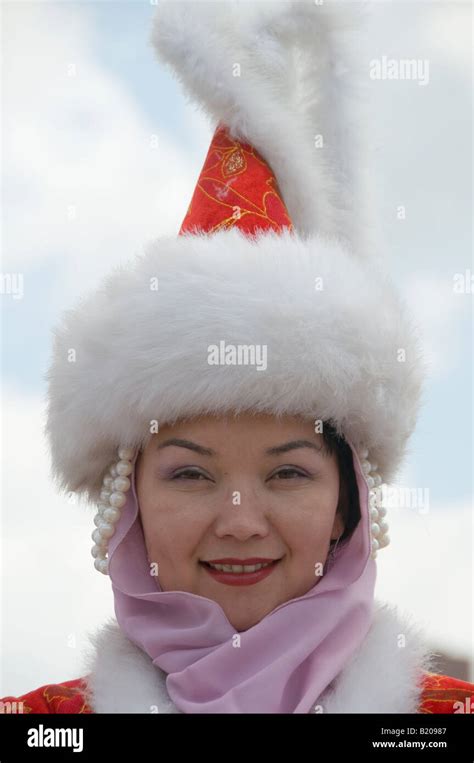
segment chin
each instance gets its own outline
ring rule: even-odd
[[[238,633],[242,633],[248,630],[259,623],[263,617],[263,616],[257,619],[241,622],[237,620],[233,620],[229,619],[232,625]]]
[[[259,611],[254,609],[252,610],[250,606],[245,607],[241,612],[236,612],[234,607],[231,612],[223,605],[221,605],[229,621],[236,630],[238,632],[243,632],[258,624],[263,618],[271,612],[282,602],[277,601],[270,606]]]

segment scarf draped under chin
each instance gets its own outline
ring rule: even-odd
[[[373,615],[376,565],[370,554],[370,530],[367,486],[355,449],[351,446],[360,502],[361,518],[349,541],[339,546],[333,562],[322,577],[303,595],[280,604],[253,626],[239,634],[229,621],[219,603],[205,597],[182,591],[163,591],[156,576],[151,575],[139,512],[135,481],[135,457],[130,490],[114,535],[109,542],[109,573],[112,585],[116,618],[123,633],[150,657],[154,665],[165,672],[168,694],[178,709],[185,713],[306,713],[314,711],[320,696],[350,660],[367,635]]]

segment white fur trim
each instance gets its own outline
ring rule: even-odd
[[[412,619],[386,604],[377,603],[372,624],[367,636],[357,652],[333,683],[315,702],[326,713],[418,713],[421,691],[418,682],[422,670],[431,670],[435,658],[426,645],[421,631]],[[94,713],[180,713],[169,697],[166,687],[166,673],[154,666],[149,656],[125,636],[114,619],[110,620],[90,636],[92,645],[86,657],[86,681],[88,688],[86,698]],[[405,646],[400,645],[400,636],[405,637]]]
[[[85,655],[86,685],[85,700],[95,713],[151,713],[155,712],[168,713],[179,712],[167,693],[165,680],[166,674],[154,666],[147,654],[125,636],[114,618],[110,619],[94,633],[89,633],[90,643]]]
[[[248,141],[261,153],[273,170],[296,230],[301,235],[319,233],[338,236],[360,254],[372,249],[375,233],[368,225],[370,204],[366,148],[369,138],[364,135],[370,122],[364,111],[366,100],[363,96],[367,75],[361,68],[367,64],[360,47],[364,27],[360,22],[367,10],[366,3],[329,0],[317,5],[313,0],[278,0],[253,2],[173,0],[158,4],[150,41],[160,62],[170,66],[186,92],[213,122],[224,122],[234,137]],[[323,147],[316,146],[316,135],[323,137]]]
[[[390,282],[375,262],[357,260],[336,242],[317,237],[303,241],[286,230],[282,235],[271,231],[254,240],[235,228],[209,236],[204,234],[158,240],[133,264],[109,275],[99,290],[66,314],[55,332],[53,359],[49,373],[47,432],[50,438],[54,476],[60,489],[87,493],[94,502],[99,496],[103,474],[116,456],[118,445],[141,446],[150,439],[150,421],[157,420],[160,425],[200,414],[250,410],[332,421],[355,446],[366,445],[385,482],[392,478],[404,454],[406,441],[415,424],[423,375],[417,337],[406,309]],[[222,342],[235,345],[263,345],[267,347],[267,369],[259,372],[256,365],[208,365],[208,347]],[[149,288],[153,278],[158,278],[158,292]],[[403,363],[397,358],[400,348],[407,354]],[[70,362],[69,350],[75,349],[75,362]]]
[[[411,615],[400,611],[395,606],[377,601],[372,625],[365,640],[350,662],[338,677],[332,688],[328,688],[319,702],[326,713],[416,713],[420,703],[421,689],[418,682],[421,671],[433,671],[437,655],[427,646],[424,632]]]

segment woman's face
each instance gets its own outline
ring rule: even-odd
[[[220,605],[236,631],[243,631],[254,625],[279,605],[306,592],[319,582],[331,539],[339,538],[344,528],[342,517],[337,511],[339,495],[339,475],[336,455],[325,454],[322,435],[314,432],[313,423],[289,415],[279,420],[268,414],[242,414],[237,417],[199,417],[160,428],[159,433],[152,436],[136,462],[136,486],[144,535],[152,574],[157,574],[163,591],[181,590],[212,599]],[[203,562],[230,558],[240,561],[252,559],[278,560],[269,573],[251,583],[240,584],[251,579],[248,572],[231,572],[219,579]]]

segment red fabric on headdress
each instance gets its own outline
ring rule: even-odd
[[[293,230],[293,226],[282,198],[275,176],[267,163],[253,146],[230,137],[228,130],[225,125],[220,124],[216,129],[190,204],[178,235],[199,230],[210,233],[236,226],[248,234],[255,234],[258,229],[281,232],[284,227]]]

